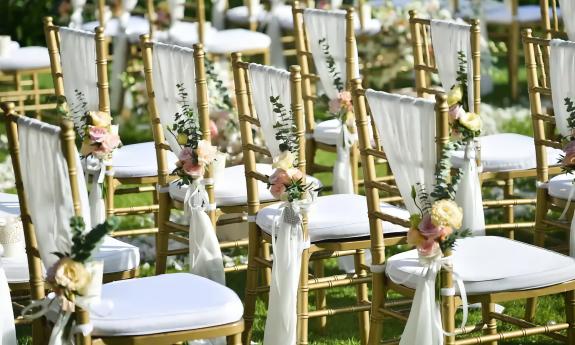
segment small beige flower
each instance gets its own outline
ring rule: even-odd
[[[281,153],[277,160],[274,160],[273,165],[272,163],[272,168],[277,169],[282,169],[286,171],[293,167],[294,162],[295,160],[295,156],[288,150],[286,150]]]
[[[456,85],[448,92],[447,97],[447,102],[449,107],[451,107],[461,101],[463,96],[463,93],[460,86]]]
[[[465,116],[460,116],[459,121],[461,125],[472,131],[477,131],[481,130],[482,125],[482,121],[480,115],[475,113],[469,112],[464,115]]]
[[[112,119],[109,113],[108,112],[98,111],[90,111],[88,115],[90,119],[91,125],[98,127],[106,128],[110,126],[112,121]]]
[[[70,291],[76,292],[81,295],[83,294],[90,283],[91,277],[83,264],[73,260],[70,258],[66,257],[61,259],[55,264],[56,266],[53,277],[53,283],[61,287]]]
[[[443,199],[436,202],[432,205],[431,216],[432,223],[436,226],[447,227],[445,226],[450,226],[458,230],[461,226],[463,217],[462,210],[453,200]]]

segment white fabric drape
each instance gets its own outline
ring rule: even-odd
[[[78,28],[82,27],[83,19],[82,15],[84,7],[86,3],[86,0],[73,0],[71,1],[72,9],[72,14],[70,18],[70,22],[69,26],[72,28]]]
[[[470,37],[470,24],[456,23],[451,21],[437,20],[431,20],[431,36],[434,55],[443,89],[447,92],[456,84],[457,72],[459,65],[458,54],[461,50],[466,54],[467,64],[468,87],[467,90],[468,95],[469,111],[474,111],[473,92],[472,59]]]
[[[96,58],[95,34],[89,32],[66,28],[60,28],[60,53],[65,94],[74,122],[78,125],[79,118],[84,115],[84,111],[97,110],[99,102],[98,96]],[[82,93],[87,103],[85,107],[80,106],[81,101],[78,99],[77,92]]]
[[[0,309],[2,312],[0,315],[0,344],[5,345],[16,345],[18,344],[16,336],[13,312],[10,291],[5,273],[0,260]],[[4,250],[0,244],[0,257],[2,257]]]
[[[182,98],[179,94],[177,84],[181,84],[187,95],[187,102],[197,114],[197,106],[193,49],[159,43],[154,43],[153,56],[153,78],[155,86],[156,103],[159,111],[161,124],[167,141],[175,154],[179,155],[181,149],[174,135],[168,129],[173,123],[175,119],[175,114],[182,111]],[[210,219],[204,211],[216,205],[210,205],[206,191],[199,180],[189,186],[185,198],[185,218],[189,220],[190,238],[190,272],[203,276],[219,283],[225,284],[225,278],[222,254],[216,234]]]
[[[575,102],[575,83],[572,77],[567,77],[575,75],[575,43],[573,42],[555,39],[550,42],[550,77],[551,87],[553,91],[553,107],[556,125],[560,134],[567,137],[571,135],[571,130],[568,124],[569,113],[565,104],[565,99],[570,98]],[[570,234],[570,256],[575,257],[575,213],[571,221]],[[570,194],[572,195],[574,186],[572,186],[572,190]]]
[[[575,2],[572,0],[559,0],[561,15],[563,19],[564,26],[570,40],[575,41]]]
[[[52,252],[69,253],[71,245],[70,219],[74,214],[67,164],[65,158],[62,153],[59,127],[51,126],[30,118],[21,117],[18,121],[18,130],[20,146],[20,162],[22,170],[23,184],[26,191],[28,205],[38,242],[40,255],[45,267],[51,267],[58,259]],[[91,229],[90,214],[86,186],[83,174],[78,173],[77,178],[83,217],[86,225],[86,229]],[[78,172],[82,172],[79,158],[76,152],[76,167]]]
[[[286,65],[285,57],[283,53],[283,46],[281,36],[282,38],[280,21],[279,17],[280,15],[279,11],[284,4],[283,0],[271,0],[271,7],[267,24],[266,33],[271,39],[271,44],[270,48],[271,56],[271,62],[275,67],[285,69]]]
[[[219,30],[225,29],[225,13],[227,5],[227,0],[216,0],[212,2],[211,17],[211,22],[214,27]]]
[[[463,215],[463,219],[461,229],[469,229],[476,236],[481,236],[485,235],[485,220],[480,183],[479,178],[479,174],[475,158],[475,146],[474,142],[469,142],[465,149],[464,163],[462,169],[462,174],[455,197],[455,202],[464,210]]]
[[[435,182],[434,175],[437,159],[435,140],[436,127],[435,108],[435,101],[397,95],[371,90],[366,91],[366,96],[377,128],[380,134],[380,141],[388,159],[389,163],[407,210],[411,213],[420,212],[411,197],[411,188],[418,183],[424,183],[429,193]]]
[[[279,147],[280,143],[275,137],[275,131],[273,127],[279,119],[278,114],[273,112],[273,108],[270,101],[270,97],[279,97],[279,101],[285,108],[288,113],[291,107],[290,78],[289,72],[277,69],[272,67],[255,64],[249,64],[250,81],[252,86],[252,94],[257,96],[253,98],[254,106],[261,125],[261,131],[265,140],[266,145],[273,158],[278,157],[281,153]]]
[[[301,212],[299,203],[295,202],[291,204],[285,203],[281,214],[274,222],[272,233],[272,243],[274,255],[274,264],[272,270],[272,280],[270,288],[269,305],[264,335],[264,345],[287,344],[295,344],[297,317],[296,311],[297,301],[297,291],[301,266],[301,256],[305,243],[300,222],[293,218],[299,219]],[[261,126],[263,135],[267,146],[274,158],[280,155],[279,143],[275,138],[275,132],[273,125],[278,121],[278,115],[273,112],[273,107],[270,101],[270,97],[279,97],[279,101],[288,111],[291,107],[290,74],[286,71],[279,70],[271,67],[254,64],[250,64],[249,69],[252,93],[259,96],[254,98],[254,104]]]
[[[170,15],[171,23],[170,23],[172,27],[178,22],[182,20],[184,18],[185,6],[185,0],[168,0],[168,7]]]

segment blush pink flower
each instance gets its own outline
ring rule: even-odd
[[[437,226],[433,224],[431,217],[429,214],[425,214],[422,219],[421,222],[418,227],[420,232],[422,236],[429,240],[434,240],[440,236],[441,234],[442,228]]]
[[[303,178],[303,174],[302,173],[299,169],[295,168],[291,168],[287,170],[287,174],[290,178],[293,181],[297,181]]]
[[[332,113],[338,113],[343,110],[347,112],[349,111],[353,111],[352,101],[352,97],[350,92],[347,91],[343,91],[338,94],[336,99],[330,100],[329,105],[329,111]]]
[[[192,162],[197,161],[195,152],[194,151],[191,147],[184,147],[180,153],[178,159],[179,157],[179,160],[185,163],[186,162]]]
[[[431,256],[438,250],[439,246],[439,245],[436,241],[432,239],[428,239],[422,243],[417,248],[418,251],[421,256]]]
[[[450,107],[449,110],[448,114],[449,116],[449,122],[452,123],[459,119],[462,115],[465,115],[465,110],[458,104],[455,105]]]
[[[202,140],[198,142],[198,146],[196,150],[197,158],[199,163],[204,165],[208,165],[209,164],[215,159],[217,152],[217,148],[208,142],[204,140]]]
[[[107,129],[100,127],[93,126],[89,126],[88,132],[91,141],[101,143],[104,139],[105,137],[108,133]]]
[[[202,164],[198,164],[191,161],[184,161],[182,168],[185,173],[195,179],[203,177],[204,173],[204,167]]]
[[[273,174],[269,177],[269,183],[272,185],[280,184],[285,185],[291,184],[291,180],[290,176],[286,170],[280,169],[276,169]]]
[[[210,135],[212,139],[217,139],[219,133],[218,128],[216,124],[213,120],[210,120],[210,125],[209,127],[210,131]]]
[[[273,197],[277,199],[281,199],[281,195],[286,191],[286,187],[284,184],[280,183],[275,183],[277,184],[273,184],[270,188],[270,191]]]
[[[113,151],[115,149],[121,144],[120,137],[116,134],[111,133],[107,133],[101,142],[101,147],[104,151],[108,153]]]

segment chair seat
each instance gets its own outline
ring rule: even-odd
[[[227,19],[231,22],[245,25],[250,23],[247,6],[238,6],[228,9],[226,14]],[[276,15],[281,27],[287,29],[292,29],[293,27],[292,10],[290,5],[279,5],[276,10]],[[253,15],[258,23],[267,24],[270,19],[270,13],[266,11],[263,5],[258,5],[256,11]]]
[[[238,52],[256,50],[264,50],[269,48],[271,44],[271,38],[266,34],[245,29],[229,29],[227,30],[215,31],[207,35],[205,45],[206,51],[215,54],[228,54],[234,52]]]
[[[365,26],[363,30],[361,30],[360,25],[361,25],[359,20],[356,16],[355,25],[355,31],[356,35],[364,34],[370,36],[378,34],[381,30],[382,26],[381,22],[377,19],[376,18],[372,18],[364,24]]]
[[[338,194],[318,197],[312,206],[308,214],[308,229],[311,243],[331,240],[354,239],[370,236],[370,231],[366,197],[353,194]],[[275,218],[279,216],[281,212],[279,203],[265,207],[259,211],[256,221],[257,225],[265,232],[270,234]],[[382,202],[381,209],[383,213],[404,219],[409,219],[409,213],[405,210]],[[401,226],[387,222],[383,223],[384,234],[395,234],[404,233],[408,230]]]
[[[126,34],[130,36],[134,36],[139,37],[139,35],[145,34],[149,33],[149,22],[146,18],[139,16],[130,16],[126,29]],[[108,37],[113,37],[117,36],[120,32],[120,23],[118,18],[112,18],[106,22],[106,26],[105,28],[104,35]],[[82,29],[87,31],[94,32],[95,28],[99,26],[99,21],[92,21],[86,23],[82,25]]]
[[[479,236],[458,240],[452,256],[454,271],[463,281],[467,294],[484,294],[505,291],[524,290],[544,287],[569,281],[575,279],[575,259],[555,252],[521,242],[494,236]],[[411,288],[415,288],[419,279],[424,275],[423,268],[419,262],[416,249],[394,255],[387,260],[386,272],[391,279]]]
[[[224,206],[247,205],[247,200],[245,174],[244,164],[226,168],[222,175],[215,183],[215,198],[217,206]],[[169,191],[171,198],[183,202],[188,188],[186,185],[178,186],[177,181],[170,183]],[[268,202],[276,200],[269,191],[266,184],[262,182],[258,182],[258,189],[260,202]],[[265,175],[269,175],[273,174],[274,170],[270,164],[257,164],[257,171]],[[307,176],[308,181],[312,180],[319,184],[321,183],[315,177]]]
[[[489,24],[510,24],[512,21],[512,17],[511,10],[503,3],[498,3],[490,6],[486,6],[484,10],[484,15],[485,21]],[[518,7],[517,21],[523,23],[539,22],[541,19],[541,10],[539,5],[523,5]]]
[[[337,119],[330,119],[316,124],[313,134],[315,141],[325,144],[335,146],[341,131],[341,122]]]
[[[488,172],[497,172],[521,170],[536,169],[536,159],[534,142],[532,137],[510,133],[503,133],[478,137],[481,144],[481,159],[483,166],[483,171]],[[552,165],[556,165],[562,152],[560,149],[547,148],[548,164]],[[455,151],[452,156],[452,165],[457,168],[462,166],[464,161],[464,151]]]
[[[8,217],[14,217],[20,215],[20,208],[17,194],[0,193],[0,221]]]
[[[205,278],[186,273],[178,273],[112,282],[102,286],[102,299],[111,301],[114,306],[110,314],[103,316],[94,314],[90,315],[90,321],[94,324],[93,336],[120,336],[153,334],[197,329],[227,324],[241,320],[243,313],[243,305],[238,296],[230,289]]]
[[[5,71],[11,71],[33,69],[50,68],[50,62],[48,49],[44,47],[34,46],[29,47],[23,47],[16,49],[11,49],[11,52],[6,56],[0,57],[0,70]]]
[[[560,174],[550,179],[548,183],[548,194],[553,197],[567,200],[572,188],[575,188],[573,184],[574,178],[575,180],[575,175],[571,174]]]
[[[29,275],[27,257],[25,251],[21,255],[10,257],[0,257],[1,265],[5,271],[8,283],[11,284],[29,283]]]
[[[158,171],[156,154],[154,142],[144,142],[146,143],[131,144],[120,147],[114,154],[113,160],[114,176],[119,178],[142,177],[157,176]],[[167,155],[168,169],[169,167],[170,172],[174,169],[177,158],[170,150]]]

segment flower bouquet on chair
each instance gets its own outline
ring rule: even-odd
[[[207,169],[210,169],[218,154],[217,148],[207,141],[202,139],[199,118],[188,99],[188,92],[183,83],[178,83],[177,87],[180,100],[180,111],[175,114],[173,124],[166,129],[172,134],[178,146],[174,149],[179,159],[173,174],[179,176],[178,187],[187,186],[184,202],[184,218],[189,220],[190,272],[207,278],[225,285],[224,265],[221,252],[212,221],[206,212],[214,212],[217,206],[211,203],[205,185],[213,185],[213,180],[204,178]]]
[[[71,240],[72,244],[69,253],[52,253],[59,258],[47,271],[46,283],[53,290],[44,300],[34,301],[21,312],[25,319],[34,319],[56,310],[58,315],[49,340],[49,345],[64,344],[73,344],[73,333],[91,334],[92,328],[91,324],[77,325],[72,315],[77,306],[81,308],[101,315],[106,313],[114,306],[104,303],[100,300],[103,271],[103,263],[98,261],[91,261],[91,256],[106,235],[118,228],[119,222],[117,218],[113,217],[96,226],[90,231],[86,233],[83,217],[72,217],[70,221],[72,236]]]
[[[560,156],[558,163],[561,165],[561,169],[564,174],[569,174],[573,175],[575,172],[575,103],[571,98],[567,97],[564,100],[565,109],[568,115],[567,120],[567,126],[571,131],[571,135],[561,138],[564,145],[563,152],[565,153]],[[565,207],[559,219],[563,221],[566,217],[575,192],[575,177],[571,186]],[[570,256],[575,257],[575,216],[571,219],[570,232]]]

